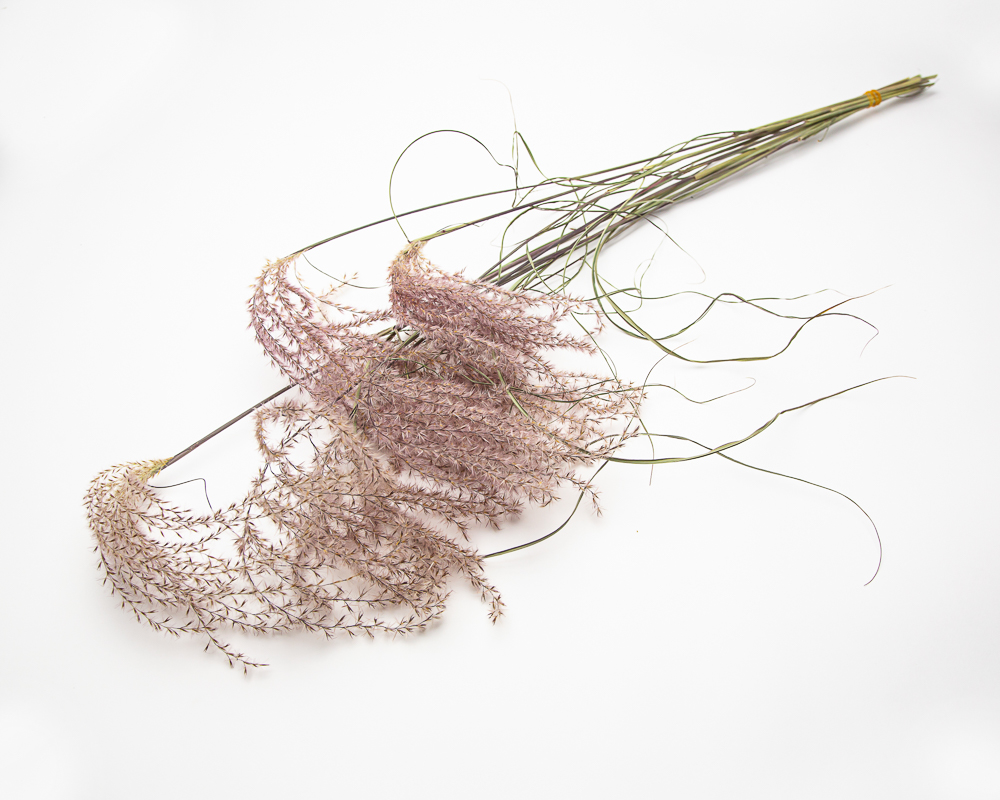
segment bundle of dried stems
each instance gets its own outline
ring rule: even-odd
[[[96,476],[84,498],[103,572],[124,606],[156,630],[203,635],[235,665],[259,666],[223,640],[224,629],[261,634],[301,629],[325,633],[406,633],[421,629],[443,612],[450,576],[461,575],[480,592],[494,622],[502,612],[500,597],[484,576],[482,556],[458,540],[473,523],[497,526],[529,505],[550,503],[564,486],[592,496],[584,469],[612,461],[651,464],[685,459],[627,459],[617,451],[640,430],[638,413],[644,390],[607,375],[566,372],[549,361],[547,351],[596,352],[590,337],[564,333],[564,322],[601,319],[678,357],[665,343],[672,335],[656,337],[641,328],[617,302],[596,268],[604,244],[655,212],[693,196],[768,156],[882,100],[921,91],[932,81],[918,76],[841,103],[751,130],[698,137],[651,158],[570,179],[552,179],[516,190],[513,207],[411,241],[389,266],[390,308],[379,311],[353,309],[307,289],[295,270],[304,253],[353,231],[331,237],[265,266],[249,302],[252,331],[268,356],[291,383],[168,460],[124,463]],[[244,498],[225,509],[201,515],[169,505],[149,483],[151,478],[238,420],[253,413],[262,466]],[[549,212],[548,222],[509,250],[476,281],[439,270],[422,255],[423,242],[505,214],[515,221],[537,211]],[[585,270],[594,297],[588,304],[563,295],[570,282]],[[781,414],[743,439],[705,451],[719,454],[758,434]],[[421,209],[378,221],[399,221]],[[833,313],[834,307],[801,322]]]

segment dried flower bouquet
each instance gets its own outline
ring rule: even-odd
[[[602,319],[680,359],[668,339],[645,331],[621,306],[596,266],[604,245],[642,219],[705,190],[750,165],[882,100],[919,92],[933,80],[917,76],[841,103],[751,130],[699,137],[645,160],[590,174],[517,188],[513,207],[412,240],[389,265],[390,308],[374,311],[351,308],[309,290],[295,271],[303,254],[350,232],[326,239],[268,265],[255,282],[249,308],[254,336],[290,384],[169,459],[128,463],[105,470],[94,479],[84,500],[103,572],[122,604],[155,630],[202,635],[234,665],[260,666],[226,643],[224,630],[264,633],[301,629],[330,634],[419,631],[443,612],[451,578],[459,574],[480,592],[494,621],[502,612],[500,597],[484,576],[483,557],[459,540],[471,524],[497,526],[529,505],[547,504],[564,488],[591,493],[584,468],[615,461],[650,464],[684,459],[624,459],[618,449],[641,429],[638,414],[644,390],[608,375],[567,372],[551,361],[562,351],[596,352],[589,337],[565,333],[565,322]],[[150,478],[250,413],[262,464],[243,501],[203,516],[169,505],[149,483]],[[476,281],[435,268],[422,253],[424,242],[494,217],[517,219],[548,211],[547,223],[519,241]],[[570,282],[584,273],[594,296],[588,304],[565,295]],[[744,439],[705,451],[718,454],[762,432],[777,416]],[[715,304],[741,298],[712,297],[704,313]],[[835,310],[803,318],[801,325]],[[416,211],[386,218],[398,222]]]

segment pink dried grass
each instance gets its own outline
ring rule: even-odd
[[[144,462],[113,467],[97,476],[85,500],[104,570],[115,592],[142,622],[173,634],[201,633],[234,664],[256,665],[219,638],[224,628],[257,634],[302,629],[326,633],[406,633],[422,629],[444,611],[450,577],[460,575],[480,593],[494,622],[503,611],[498,592],[485,580],[482,558],[447,532],[462,534],[475,522],[496,526],[528,505],[549,503],[563,485],[588,490],[578,471],[613,453],[630,434],[642,392],[615,380],[561,371],[541,357],[544,350],[594,351],[589,341],[561,333],[557,328],[584,305],[566,298],[513,292],[444,273],[425,260],[418,245],[410,245],[390,265],[391,309],[367,313],[312,294],[293,277],[293,260],[270,263],[257,280],[250,303],[251,327],[268,356],[302,391],[300,396],[256,412],[256,438],[264,463],[243,502],[209,515],[196,515],[164,503],[147,482],[166,462]],[[387,336],[372,328],[394,322]],[[616,422],[619,435],[607,435]]]

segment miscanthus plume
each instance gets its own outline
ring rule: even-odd
[[[203,634],[234,663],[256,665],[225,642],[220,631],[273,632],[301,628],[326,633],[412,632],[443,612],[450,577],[461,576],[479,590],[494,620],[502,613],[499,594],[484,578],[481,556],[459,541],[470,523],[497,525],[527,505],[549,503],[563,486],[589,490],[581,469],[611,455],[632,433],[642,391],[611,378],[562,371],[547,360],[549,353],[565,349],[592,352],[590,340],[561,332],[561,324],[588,307],[565,297],[513,291],[449,274],[432,266],[415,243],[399,254],[389,269],[391,309],[374,312],[359,311],[310,292],[295,276],[295,258],[269,263],[257,280],[249,306],[254,334],[272,361],[301,391],[297,397],[257,410],[255,432],[263,464],[244,501],[209,515],[195,515],[166,504],[147,483],[167,462],[132,463],[106,470],[93,481],[86,501],[103,568],[124,605],[159,631]]]

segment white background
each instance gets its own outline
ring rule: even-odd
[[[0,9],[0,260],[3,270],[4,412],[0,779],[8,797],[618,797],[971,798],[1000,797],[1000,542],[997,518],[997,212],[1000,14],[994,2],[831,3],[519,2],[5,2]],[[509,611],[495,628],[476,598],[457,581],[448,612],[436,628],[414,639],[324,642],[304,635],[239,643],[272,666],[246,677],[195,641],[172,641],[136,624],[102,586],[81,501],[90,478],[111,463],[168,456],[283,384],[246,331],[245,295],[263,261],[388,213],[388,170],[410,140],[436,127],[467,130],[509,161],[513,116],[547,174],[574,174],[650,155],[699,133],[754,126],[838,101],[917,73],[941,75],[923,96],[885,104],[662,218],[679,249],[662,245],[650,272],[663,288],[789,296],[830,287],[854,295],[889,286],[852,306],[882,332],[861,354],[870,330],[849,319],[814,323],[782,359],[712,369],[662,364],[654,377],[700,398],[758,381],[751,390],[702,407],[657,395],[647,410],[654,428],[719,444],[751,431],[776,411],[878,376],[905,374],[788,417],[740,452],[751,463],[831,486],[855,498],[876,520],[885,550],[880,575],[867,587],[879,550],[865,517],[838,495],[711,459],[654,471],[611,467],[601,475],[604,516],[583,515],[549,543],[487,564]],[[397,209],[507,184],[509,173],[454,135],[414,147],[398,174]],[[235,498],[255,467],[246,424],[176,466],[172,479],[207,476],[214,503]],[[317,254],[327,267],[377,284],[404,237],[390,227]],[[741,355],[758,347],[754,317],[691,339],[692,355]],[[483,551],[535,537],[558,523],[564,509],[544,509],[500,533],[476,536]],[[479,272],[494,251],[490,237],[427,250],[444,267]],[[658,238],[635,237],[607,252],[627,273],[656,250]],[[657,354],[628,341],[606,341],[623,363],[647,369]],[[459,210],[414,233],[466,218]],[[664,305],[659,325],[681,324]],[[197,484],[182,501],[204,503]]]

